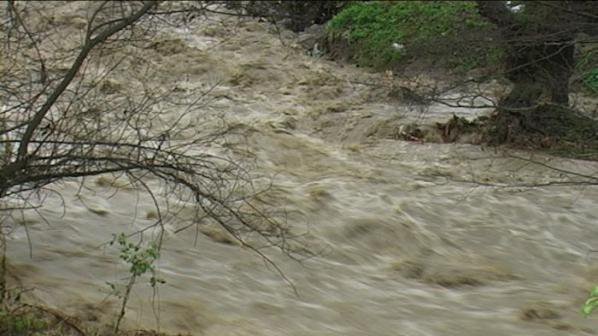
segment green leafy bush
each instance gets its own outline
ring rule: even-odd
[[[475,2],[469,1],[399,1],[389,2],[376,1],[372,2],[356,2],[349,5],[333,18],[328,24],[328,30],[331,35],[342,36],[350,45],[354,60],[360,65],[378,68],[388,67],[397,62],[408,57],[432,56],[445,61],[447,66],[462,66],[466,68],[472,68],[492,62],[497,62],[500,55],[495,48],[489,48],[476,43],[479,47],[472,46],[472,40],[478,42],[488,36],[482,31],[492,28],[490,24],[478,14]],[[474,34],[475,39],[464,38],[469,34]]]

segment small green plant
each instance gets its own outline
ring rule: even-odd
[[[598,68],[592,68],[584,77],[583,82],[586,88],[590,90],[593,94],[598,94]]]
[[[598,286],[594,286],[591,291],[589,295],[589,297],[585,302],[582,307],[582,314],[585,316],[589,316],[598,306]]]
[[[149,272],[151,276],[149,280],[150,286],[155,289],[159,284],[163,284],[166,282],[156,276],[154,263],[159,257],[159,244],[155,242],[151,242],[144,248],[141,243],[135,244],[129,241],[127,236],[123,233],[114,236],[110,244],[118,243],[120,250],[119,258],[129,265],[129,272],[130,276],[124,288],[124,293],[118,289],[116,284],[108,282],[109,287],[116,296],[122,299],[121,308],[114,327],[114,334],[117,334],[122,320],[124,316],[130,293],[138,278]]]

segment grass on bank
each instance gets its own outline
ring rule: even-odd
[[[327,28],[332,40],[342,39],[348,44],[353,61],[362,66],[377,68],[391,68],[401,62],[419,57],[425,57],[447,67],[459,67],[466,70],[491,64],[498,64],[502,52],[495,47],[488,47],[484,40],[489,36],[487,32],[492,26],[477,12],[475,1],[394,1],[352,2],[329,22]]]

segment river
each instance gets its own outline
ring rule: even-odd
[[[427,123],[446,120],[454,113],[472,117],[484,111],[431,106],[425,113],[388,97],[382,74],[305,55],[290,32],[280,34],[264,23],[248,20],[236,24],[198,21],[185,29],[164,28],[161,38],[182,47],[164,54],[146,50],[156,70],[151,79],[173,87],[215,86],[204,109],[205,115],[218,115],[241,127],[244,140],[232,143],[240,149],[234,160],[251,160],[253,173],[272,180],[272,188],[261,197],[266,204],[287,214],[286,222],[315,256],[298,262],[273,249],[265,251],[297,291],[254,252],[234,244],[224,244],[192,230],[173,235],[176,218],[167,224],[167,235],[158,265],[159,276],[166,281],[155,294],[143,280],[135,287],[126,317],[127,328],[152,328],[195,335],[347,335],[464,336],[491,335],[589,335],[597,333],[598,317],[582,318],[579,307],[593,284],[598,282],[598,259],[587,252],[598,247],[598,189],[576,185],[524,186],[568,179],[559,172],[517,159],[498,150],[465,144],[422,143],[397,140],[396,131],[399,125],[418,120]],[[88,179],[89,189],[79,190],[80,180],[70,180],[52,186],[63,198],[50,194],[39,214],[26,212],[20,222],[27,224],[11,234],[8,247],[11,270],[36,299],[93,325],[113,320],[118,310],[118,300],[108,296],[107,282],[119,283],[127,274],[114,246],[106,245],[114,233],[136,231],[152,222],[145,217],[154,207],[151,199],[132,189],[97,186],[97,179]],[[535,159],[557,167],[595,175],[597,163],[534,155]],[[528,159],[531,153],[510,151]],[[159,188],[159,181],[148,180],[149,185]],[[127,74],[114,78],[124,83]]]

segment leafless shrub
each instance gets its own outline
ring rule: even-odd
[[[262,251],[261,246],[277,247],[292,256],[284,221],[279,221],[269,212],[256,206],[251,197],[264,189],[255,185],[253,176],[244,163],[232,159],[225,144],[232,131],[223,119],[205,114],[204,104],[213,86],[182,90],[162,86],[157,76],[154,83],[146,81],[153,73],[151,56],[139,56],[139,49],[157,47],[150,43],[157,33],[155,27],[162,23],[183,24],[190,11],[189,4],[151,1],[113,2],[20,2],[8,1],[2,11],[0,42],[3,56],[0,60],[0,196],[2,221],[0,225],[0,243],[2,250],[0,273],[0,298],[5,294],[6,234],[10,228],[9,219],[16,210],[35,209],[43,205],[53,183],[109,174],[113,177],[102,179],[96,187],[116,186],[114,176],[128,179],[128,185],[142,190],[154,199],[156,206],[155,222],[149,228],[158,228],[157,242],[161,243],[163,238],[164,210],[156,201],[159,194],[168,196],[170,202],[180,201],[194,204],[193,217],[178,226],[176,232],[195,227],[203,222],[218,224],[241,245],[250,248],[278,270]],[[47,6],[72,6],[73,16],[53,17]],[[163,181],[161,190],[152,189],[145,181],[148,177]],[[200,13],[210,2],[193,3],[192,13]],[[118,72],[124,68],[134,75],[127,77]]]

